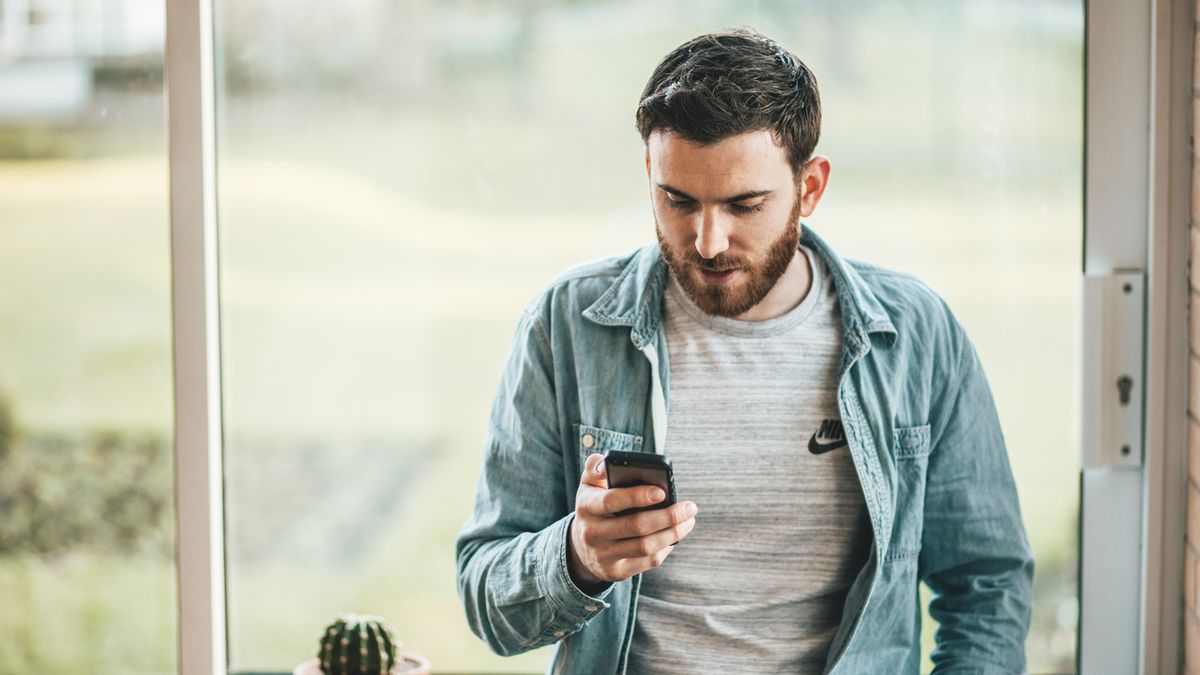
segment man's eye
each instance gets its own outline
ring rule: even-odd
[[[673,208],[680,209],[685,209],[689,208],[694,204],[693,200],[685,199],[676,199],[669,195],[668,195],[666,200],[667,204]]]
[[[752,205],[731,204],[731,207],[734,212],[740,214],[746,214],[755,213],[762,210],[763,206],[763,202],[759,202],[759,203]]]

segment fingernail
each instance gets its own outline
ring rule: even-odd
[[[689,503],[685,509],[685,512],[688,517],[694,516],[698,510],[697,506],[693,503]]]
[[[604,461],[602,458],[595,466],[595,474],[604,474]]]
[[[654,502],[661,501],[665,496],[664,490],[655,488],[651,493],[651,497]]]

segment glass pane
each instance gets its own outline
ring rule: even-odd
[[[160,674],[176,671],[176,596],[174,541],[168,184],[163,107],[163,5],[143,0],[91,3],[52,0],[0,0],[0,270],[0,479],[0,636],[0,673],[75,674]]]
[[[233,670],[287,670],[314,653],[316,632],[340,611],[371,612],[390,618],[404,644],[446,672],[540,672],[548,662],[548,649],[507,659],[494,656],[466,627],[456,591],[452,538],[471,508],[488,408],[520,309],[553,275],[572,264],[654,241],[633,107],[652,68],[667,51],[698,32],[748,24],[781,41],[808,63],[821,83],[824,125],[819,151],[833,160],[832,183],[810,223],[843,254],[916,273],[946,297],[976,342],[995,392],[1038,564],[1034,627],[1028,645],[1030,671],[1069,670],[1074,660],[1078,413],[1077,371],[1081,177],[1082,3],[1076,1],[943,3],[607,2],[307,2],[303,8],[260,1],[218,3],[220,193],[231,657]],[[933,621],[925,616],[925,654],[932,648]]]

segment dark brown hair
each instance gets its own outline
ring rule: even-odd
[[[645,143],[653,130],[671,130],[694,143],[709,144],[741,133],[765,129],[773,131],[777,141],[786,151],[794,173],[812,156],[820,133],[820,105],[816,79],[800,59],[767,37],[748,29],[738,29],[701,35],[684,43],[665,56],[655,69],[646,85],[636,112],[636,125]]]

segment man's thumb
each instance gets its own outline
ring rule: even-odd
[[[607,482],[603,460],[605,455],[598,453],[593,453],[586,458],[584,468],[582,482],[600,487],[607,488]]]

